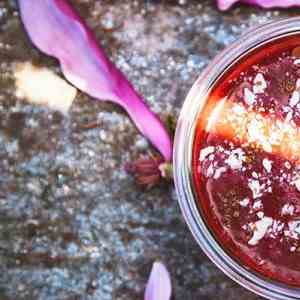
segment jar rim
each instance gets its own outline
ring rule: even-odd
[[[196,203],[196,197],[193,185],[192,170],[192,153],[198,115],[205,103],[210,90],[216,80],[245,55],[259,47],[281,38],[298,34],[300,33],[300,17],[295,17],[277,21],[273,21],[249,30],[245,34],[215,57],[196,81],[187,95],[180,113],[175,134],[173,158],[175,189],[176,188],[178,200],[182,213],[189,228],[195,239],[202,249],[215,265],[233,280],[254,293],[272,300],[292,300],[300,299],[300,288],[288,286],[288,285],[267,279],[245,268],[230,256],[221,246],[213,236],[200,213]]]

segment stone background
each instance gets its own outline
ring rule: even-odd
[[[147,143],[122,111],[114,105],[98,102],[79,92],[68,114],[64,115],[47,107],[34,105],[17,98],[14,77],[14,64],[21,62],[31,62],[51,69],[60,74],[56,61],[43,55],[32,47],[22,28],[14,1],[0,0],[0,299],[39,299],[44,300],[65,299],[132,300],[143,299],[143,291],[153,260],[162,259],[172,273],[175,300],[220,300],[255,300],[260,299],[231,281],[211,263],[195,243],[182,218],[176,200],[173,186],[164,186],[147,191],[138,188],[123,168],[125,162],[137,158],[149,149]],[[206,65],[216,54],[250,27],[277,18],[297,15],[300,10],[293,9],[286,11],[271,10],[267,11],[241,6],[224,13],[218,11],[213,0],[186,1],[72,0],[93,29],[110,56],[145,97],[153,109],[165,119],[169,113],[177,117],[189,88]],[[99,126],[89,130],[83,129],[83,125],[98,120]]]

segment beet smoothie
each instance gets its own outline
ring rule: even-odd
[[[193,179],[200,210],[216,239],[228,253],[246,267],[274,280],[300,287],[300,37],[285,38],[259,48],[242,58],[216,81],[198,120],[193,150]]]

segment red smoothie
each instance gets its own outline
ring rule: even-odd
[[[212,233],[225,250],[245,267],[271,279],[291,285],[300,287],[300,37],[286,37],[258,48],[240,59],[216,81],[207,101],[198,118],[193,151],[193,179],[199,208]]]

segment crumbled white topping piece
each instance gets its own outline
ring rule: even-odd
[[[263,126],[262,122],[256,119],[252,119],[249,123],[247,127],[249,142],[259,142],[262,146],[263,149],[267,152],[272,152],[272,147],[266,136],[264,135],[262,126]]]
[[[218,179],[222,174],[222,173],[226,172],[227,168],[226,170],[226,167],[221,167],[217,169],[216,170],[214,175],[214,179]]]
[[[272,218],[268,217],[264,217],[260,220],[259,220],[255,223],[255,227],[252,238],[248,241],[248,244],[253,246],[258,244],[258,243],[265,235],[270,226],[272,226],[273,220]]]
[[[292,224],[294,232],[297,232],[295,233],[300,234],[300,221],[293,221],[293,226]]]
[[[294,64],[297,65],[299,65],[300,63],[300,59],[296,59],[295,61],[294,59]]]
[[[245,154],[243,150],[241,149],[234,149],[229,156],[225,161],[225,163],[229,165],[231,169],[235,170],[240,169],[241,169],[243,165],[243,161],[245,161]]]
[[[294,181],[296,187],[299,192],[300,190],[300,178],[298,178],[298,179]]]
[[[247,207],[250,201],[249,198],[245,198],[243,199],[238,203],[243,207]]]
[[[252,173],[252,177],[258,179],[258,173],[254,171]]]
[[[289,230],[284,230],[284,236],[294,239],[298,240],[296,239],[298,239],[298,235],[295,233]]]
[[[262,146],[263,150],[269,153],[273,152],[272,151],[272,147],[270,143],[268,142],[266,142],[262,144]]]
[[[238,115],[242,115],[246,113],[247,112],[244,106],[243,106],[239,104],[234,104],[233,108],[232,109],[233,112]]]
[[[250,106],[254,104],[255,102],[256,97],[254,93],[247,88],[245,88],[244,91],[244,99],[247,105],[248,104]]]
[[[286,116],[285,121],[287,123],[288,123],[292,120],[293,116],[293,112],[291,111],[290,110]]]
[[[287,203],[282,207],[281,211],[281,215],[285,216],[288,215],[293,215],[295,207],[294,206],[294,205]]]
[[[291,165],[287,160],[284,164],[287,169],[290,169],[291,167]]]
[[[227,163],[231,168],[232,169],[241,169],[242,167],[242,161],[239,160],[236,156],[231,154],[225,161],[225,163]]]
[[[274,220],[273,222],[272,229],[272,233],[275,234],[281,233],[285,225],[284,223],[278,220]]]
[[[213,176],[214,172],[214,169],[213,164],[210,164],[208,168],[206,173],[206,177],[210,177]]]
[[[215,147],[213,146],[209,146],[201,150],[199,160],[202,162],[207,156],[211,154],[215,151]]]
[[[289,105],[292,107],[294,107],[300,100],[300,95],[298,91],[294,91],[289,101]]]
[[[269,173],[271,172],[272,166],[272,161],[268,160],[270,159],[264,158],[262,162],[264,169]]]
[[[258,140],[259,141],[263,139],[264,138],[261,131],[261,127],[262,125],[260,121],[256,119],[252,119],[249,123],[247,128],[250,142]]]
[[[288,226],[289,228],[288,232],[286,231],[285,230],[285,235],[295,239],[298,239],[298,237],[300,233],[300,221],[298,220],[296,221],[292,221],[288,222]]]
[[[291,248],[290,246],[290,251],[293,252],[297,249],[295,248],[297,247],[293,246]]]
[[[259,219],[262,219],[264,216],[264,212],[260,211],[256,213],[258,214],[257,215]]]
[[[254,81],[253,92],[256,94],[260,93],[264,93],[264,92],[267,87],[267,82],[266,82],[264,77],[263,74],[259,73],[258,73],[255,78]]]
[[[254,200],[255,199],[261,196],[262,196],[263,187],[264,189],[265,185],[263,184],[261,185],[259,181],[255,179],[249,179],[249,181],[248,185],[252,192]]]
[[[296,88],[297,90],[300,86],[300,79],[297,79],[296,84]]]
[[[249,226],[250,225],[245,224],[241,227],[243,228],[241,229],[248,230]]]
[[[256,210],[257,209],[261,209],[263,206],[262,201],[260,200],[256,201],[255,201],[253,205],[253,209]]]

